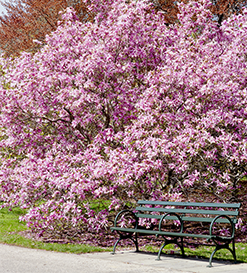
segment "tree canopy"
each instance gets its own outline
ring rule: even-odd
[[[219,26],[211,11],[212,3],[206,0],[194,1],[179,5],[178,23],[167,26],[162,12],[155,12],[151,4],[143,1],[105,1],[103,5],[100,1],[92,0],[89,9],[96,14],[93,21],[80,22],[72,8],[67,8],[57,29],[47,36],[43,47],[34,54],[23,52],[19,57],[2,58],[0,95],[1,161],[0,190],[5,205],[18,205],[29,210],[23,218],[34,231],[51,236],[73,236],[84,230],[101,231],[107,228],[109,216],[120,208],[130,206],[139,199],[209,201],[245,202],[241,195],[241,179],[247,174],[247,91],[246,87],[247,9],[238,15],[232,15]],[[243,223],[242,232],[246,231],[246,222]],[[96,210],[95,203],[100,203]]]

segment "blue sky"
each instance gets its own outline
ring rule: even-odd
[[[5,10],[3,6],[2,6],[0,2],[0,15],[2,15],[2,12],[6,11]]]

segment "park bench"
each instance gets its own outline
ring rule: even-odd
[[[123,210],[118,213],[114,222],[114,226],[110,229],[119,233],[119,237],[114,246],[112,255],[114,254],[117,246],[120,241],[124,239],[129,239],[133,241],[136,247],[138,253],[138,237],[145,235],[152,235],[161,236],[164,241],[163,245],[159,249],[157,260],[159,260],[164,247],[169,244],[176,244],[181,250],[183,257],[185,256],[184,247],[184,238],[193,238],[197,240],[205,239],[214,243],[215,248],[211,254],[208,267],[212,267],[212,260],[215,253],[221,249],[228,249],[231,253],[236,263],[235,240],[235,225],[237,222],[237,217],[239,213],[240,203],[234,203],[230,204],[226,203],[171,202],[159,201],[138,201],[138,206],[133,210]],[[139,224],[146,221],[147,225],[143,226]],[[206,230],[201,229],[202,226],[206,226]],[[151,225],[156,221],[157,225]]]

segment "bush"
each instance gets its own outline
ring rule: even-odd
[[[162,13],[155,14],[144,1],[120,1],[107,2],[102,13],[98,13],[94,23],[80,23],[72,9],[67,9],[57,30],[46,38],[46,45],[38,52],[32,55],[24,52],[19,58],[2,59],[1,93],[0,91],[2,148],[1,169],[1,197],[6,205],[17,205],[29,210],[23,218],[32,229],[42,235],[45,231],[54,236],[75,236],[78,230],[96,232],[108,229],[109,215],[120,208],[130,206],[139,199],[221,201],[233,202],[239,199],[240,179],[246,175],[246,149],[247,109],[246,73],[247,11],[240,15],[231,17],[219,27],[208,9],[210,1],[198,1],[180,5],[179,23],[166,27]],[[109,200],[109,204],[101,210],[93,208],[93,200]]]

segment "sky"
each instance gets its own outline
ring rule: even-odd
[[[2,12],[6,11],[5,10],[3,6],[2,6],[0,2],[0,15],[2,15]]]

